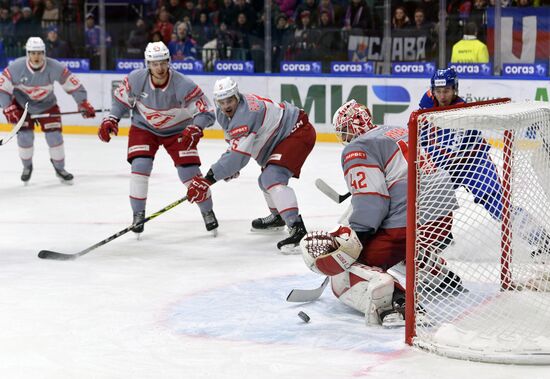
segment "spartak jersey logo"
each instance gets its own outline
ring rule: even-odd
[[[145,116],[147,120],[150,124],[156,128],[160,129],[164,127],[164,125],[176,117],[173,115],[163,113],[156,111],[150,113],[146,113]]]
[[[35,100],[40,100],[44,98],[48,95],[49,91],[47,89],[40,87],[36,86],[34,87],[24,87],[22,88],[24,92],[28,95],[30,99]]]
[[[351,151],[344,156],[344,164],[347,163],[352,160],[357,159],[367,159],[367,154],[363,151]]]

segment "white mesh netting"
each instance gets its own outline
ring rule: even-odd
[[[415,199],[416,236],[414,246],[415,330],[412,341],[416,346],[448,356],[465,359],[510,363],[550,363],[550,105],[541,103],[515,103],[473,104],[461,108],[423,113],[409,123],[410,133],[417,133],[417,156],[411,166],[416,172]]]

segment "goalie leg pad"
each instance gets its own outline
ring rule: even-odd
[[[385,273],[374,267],[370,267],[359,263],[355,263],[345,272],[331,278],[331,284],[333,292],[343,303],[365,314],[365,320],[368,325],[376,325],[380,324],[380,319],[379,315],[388,310],[392,309],[392,300],[394,289],[394,281],[392,276]]]
[[[339,227],[336,231],[332,232],[315,231],[307,234],[300,243],[301,252],[305,263],[314,272],[330,276],[337,275],[348,269],[358,258],[362,249],[362,245],[356,233],[350,227]]]

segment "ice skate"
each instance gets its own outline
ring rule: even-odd
[[[286,255],[295,254],[300,254],[299,244],[301,240],[307,233],[307,231],[300,215],[297,220],[290,228],[290,236],[287,238],[277,243],[277,247],[282,251],[280,252]]]
[[[217,229],[219,225],[213,210],[208,211],[202,214],[203,219],[205,224],[206,230],[209,232],[215,237],[217,236]]]
[[[285,222],[279,214],[275,215],[271,214],[269,216],[261,218],[254,219],[252,222],[251,232],[256,232],[268,232],[266,233],[283,230],[285,226]]]
[[[135,225],[144,220],[145,216],[145,210],[134,213],[132,226],[133,225]],[[144,225],[143,223],[138,226],[132,227],[132,231],[137,234],[137,238],[139,239],[140,238],[140,234],[144,231]]]
[[[23,168],[23,173],[22,171],[21,179],[24,183],[25,186],[29,184],[28,183],[31,177],[33,170],[33,168],[32,163],[30,166],[26,167]]]
[[[60,179],[61,183],[69,185],[72,185],[74,176],[70,173],[68,172],[64,169],[58,169],[54,164],[55,173],[56,171],[56,176]],[[53,160],[52,163],[53,165]]]

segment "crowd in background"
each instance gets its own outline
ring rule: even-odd
[[[201,59],[208,67],[216,59],[254,60],[257,72],[263,72],[265,23],[264,0],[131,0],[121,6],[108,5],[106,16],[106,38],[110,61],[116,58],[142,58],[146,43],[153,41],[162,41],[169,47],[173,60]],[[347,43],[350,35],[382,34],[384,0],[266,0],[271,2],[273,69],[277,71],[280,60],[319,60],[324,62],[348,60]],[[29,36],[41,36],[45,39],[48,56],[62,58],[80,57],[92,59],[92,68],[97,68],[100,36],[97,9],[86,7],[85,1],[73,0],[0,0],[0,38],[8,56],[24,55],[23,45]],[[392,4],[391,30],[416,30],[428,35],[427,59],[431,60],[437,52],[437,27],[439,8],[439,0],[420,0],[412,1],[394,0]],[[479,41],[486,42],[486,8],[494,4],[494,0],[447,0],[447,45],[451,46],[462,38],[464,25],[470,22],[476,23]],[[501,0],[502,6],[548,6],[549,0]]]

